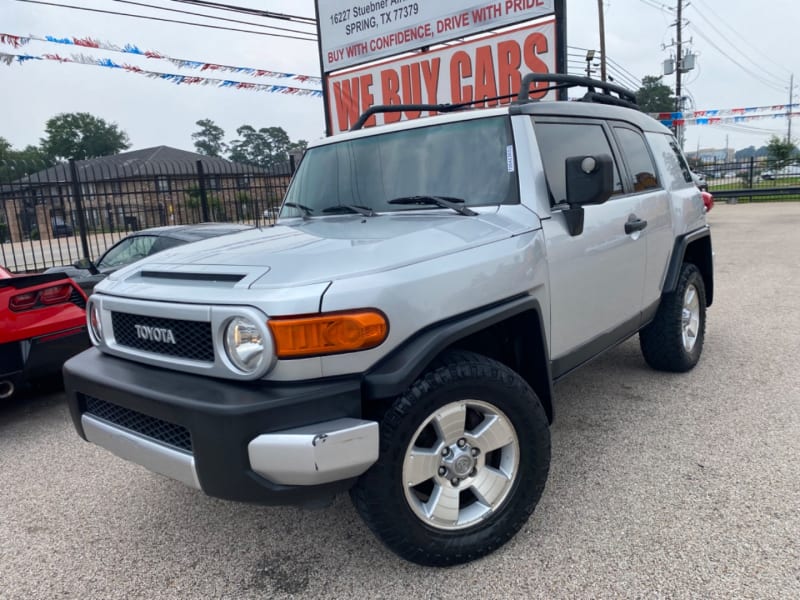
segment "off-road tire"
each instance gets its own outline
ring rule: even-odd
[[[490,553],[511,539],[525,523],[536,506],[545,487],[550,461],[550,439],[548,419],[538,398],[528,384],[516,373],[502,364],[481,355],[468,352],[453,352],[446,355],[416,381],[385,413],[380,424],[380,458],[358,481],[351,491],[351,497],[356,508],[370,529],[388,548],[403,558],[422,565],[443,566],[468,562]],[[514,476],[509,478],[505,498],[479,522],[460,529],[444,530],[423,521],[410,505],[403,479],[403,463],[421,427],[438,412],[463,401],[473,402],[503,415],[517,437],[513,452],[519,461]]]
[[[683,263],[675,291],[663,296],[654,320],[639,332],[640,347],[646,362],[654,369],[671,372],[685,372],[691,370],[698,362],[703,349],[706,319],[706,296],[703,278],[697,267],[690,263]],[[699,322],[696,328],[692,349],[687,349],[684,342],[684,311],[687,292],[692,289],[696,290],[697,308]]]

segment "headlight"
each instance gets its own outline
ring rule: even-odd
[[[226,354],[230,361],[240,370],[245,373],[253,373],[259,368],[265,355],[265,342],[262,331],[255,323],[245,317],[235,317],[228,324],[225,330],[224,342]]]
[[[100,344],[103,340],[103,336],[101,314],[99,303],[90,300],[87,312],[87,320],[92,339],[95,344]]]

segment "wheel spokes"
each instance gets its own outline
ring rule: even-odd
[[[454,524],[458,521],[460,508],[460,490],[451,486],[446,485],[437,485],[434,489],[429,500],[426,504],[426,511],[429,517],[444,522]]]
[[[413,487],[432,478],[437,472],[439,465],[441,456],[439,450],[414,447],[410,452],[408,456],[408,460],[405,466],[403,475],[406,485]]]
[[[514,433],[509,423],[503,418],[497,415],[485,415],[484,421],[468,435],[474,440],[474,444],[484,452],[490,452],[499,448],[506,446],[514,441]]]
[[[484,504],[489,507],[493,507],[498,500],[505,494],[506,487],[510,480],[505,474],[498,470],[488,466],[484,466],[479,472],[472,484],[471,488],[476,497]]]
[[[464,435],[466,416],[466,406],[462,403],[446,406],[434,415],[432,423],[439,437],[440,441],[447,445],[451,445]]]

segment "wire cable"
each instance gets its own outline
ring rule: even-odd
[[[231,31],[271,37],[309,41],[316,43],[316,39],[259,31],[242,29],[208,24],[191,22],[165,18],[128,13],[63,4],[52,2],[48,2],[41,0],[15,0],[18,2],[22,2],[84,11],[143,19],[184,25],[219,30]]]
[[[317,22],[316,18],[279,13],[246,7],[208,1],[206,0],[170,0],[174,2],[201,7],[253,15],[268,18],[284,20],[306,24],[315,26]]]
[[[162,7],[132,0],[111,0],[120,3],[158,10],[183,14],[222,21],[259,27],[281,31],[306,35],[312,35],[316,37],[315,31],[314,33],[301,30],[262,24],[244,20],[234,19],[201,13],[172,8]]]

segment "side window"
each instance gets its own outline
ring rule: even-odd
[[[619,127],[614,127],[623,156],[630,170],[633,181],[631,182],[634,192],[638,192],[661,187],[657,177],[655,167],[643,137],[638,133],[630,129]]]
[[[106,252],[98,263],[98,268],[108,268],[117,267],[128,264],[145,257],[149,254],[153,245],[158,238],[154,236],[132,236],[121,241]]]
[[[693,183],[694,181],[687,161],[676,140],[672,137],[670,137],[670,146],[681,167],[684,179],[688,183]]]
[[[556,204],[566,201],[566,189],[565,160],[570,157],[606,154],[614,158],[609,142],[602,125],[589,123],[535,122],[534,125],[547,180],[552,196],[552,202]],[[614,166],[614,194],[623,193],[619,169],[615,161]]]

